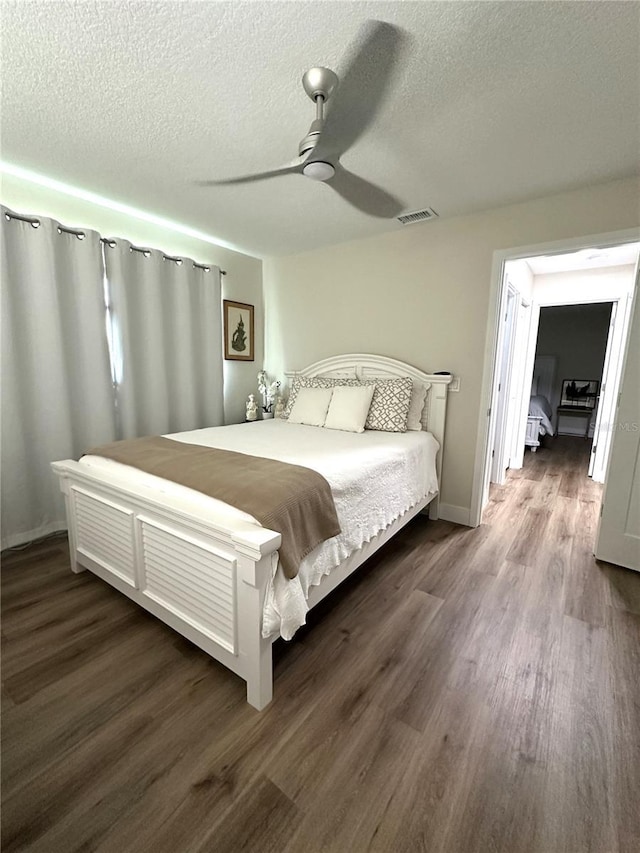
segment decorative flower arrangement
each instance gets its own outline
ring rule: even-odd
[[[281,383],[275,380],[270,383],[266,371],[262,370],[258,374],[258,390],[262,396],[263,402],[262,408],[264,413],[268,414],[273,413],[273,407],[278,397],[278,393]]]

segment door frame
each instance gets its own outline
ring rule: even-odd
[[[480,525],[484,505],[485,491],[484,485],[487,469],[490,464],[495,432],[495,419],[490,417],[495,408],[497,397],[497,385],[494,381],[498,351],[500,324],[499,320],[506,308],[505,263],[511,260],[525,259],[541,255],[562,254],[594,247],[605,248],[640,241],[640,229],[634,228],[609,232],[493,251],[488,317],[482,375],[480,417],[477,433],[475,460],[469,521],[471,527]]]
[[[594,432],[594,438],[590,463],[591,475],[596,482],[604,483],[612,444],[613,433],[612,426],[614,422],[629,337],[634,291],[632,290],[624,297],[620,297],[612,309],[612,317],[601,386],[599,390],[599,403]]]
[[[518,313],[520,306],[520,294],[511,283],[507,280],[507,301],[502,338],[502,344],[499,348],[500,364],[496,411],[496,425],[493,442],[491,472],[492,482],[505,483],[505,460],[508,442],[507,427],[511,389],[516,328]]]

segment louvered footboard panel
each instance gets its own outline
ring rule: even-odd
[[[232,653],[236,654],[236,607],[235,603],[236,561],[232,556],[149,519],[139,517],[142,567],[142,592],[190,623]]]
[[[75,531],[78,551],[114,573],[131,586],[135,586],[134,557],[133,512],[105,498],[91,493],[79,488],[73,488],[76,524]]]

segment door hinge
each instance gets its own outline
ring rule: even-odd
[[[616,408],[619,408],[622,394],[622,392],[619,392],[616,405]]]
[[[499,383],[498,388],[498,392],[502,391],[501,390],[501,383]]]
[[[491,456],[492,456],[493,459],[495,455],[495,450],[492,450]]]
[[[600,512],[600,516],[601,518],[603,514],[604,504],[604,503],[601,504]]]
[[[490,407],[487,411],[487,416],[488,418],[491,414],[491,410],[492,411]]]

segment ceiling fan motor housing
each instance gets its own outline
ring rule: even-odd
[[[305,91],[311,100],[316,101],[320,96],[326,102],[337,86],[339,81],[337,76],[332,70],[322,67],[315,67],[308,70],[303,76],[302,81]]]

